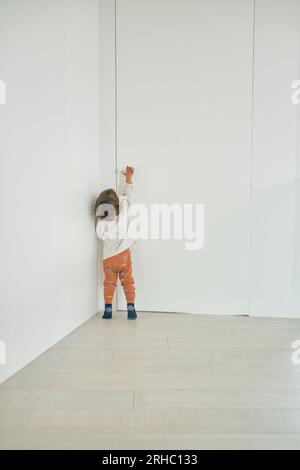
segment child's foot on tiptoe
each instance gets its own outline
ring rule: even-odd
[[[105,308],[104,313],[102,317],[104,319],[111,319],[112,317],[112,304],[105,304]]]
[[[127,304],[128,316],[128,320],[134,320],[138,317],[137,316],[134,304],[130,303],[132,304]]]

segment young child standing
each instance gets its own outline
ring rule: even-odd
[[[99,239],[103,240],[104,297],[105,305],[103,319],[108,319],[112,318],[112,302],[118,278],[120,279],[127,301],[128,319],[133,320],[137,318],[134,302],[135,302],[135,285],[132,273],[132,265],[130,247],[135,241],[128,236],[128,210],[132,202],[133,186],[132,179],[134,171],[133,167],[127,166],[124,173],[125,177],[125,188],[123,194],[119,196],[114,189],[107,189],[100,193],[95,204],[96,228],[96,233]]]

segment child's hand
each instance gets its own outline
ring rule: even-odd
[[[132,184],[130,183],[132,183],[132,179],[134,171],[134,168],[130,166],[127,166],[125,171],[122,173],[125,175],[126,183]]]

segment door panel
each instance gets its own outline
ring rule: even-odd
[[[141,310],[229,314],[242,314],[248,311],[250,189],[252,97],[253,25],[253,0],[117,0],[116,20],[117,133],[117,156],[118,168],[130,163],[136,167],[135,184],[135,198],[137,203],[205,203],[205,239],[202,251],[186,251],[183,240],[142,240],[133,249],[134,269],[137,288],[137,307]],[[123,293],[119,290],[118,307],[125,308]]]
[[[299,140],[300,136],[299,125],[299,105],[293,104],[291,100],[293,82],[300,79],[300,0],[257,0],[255,26],[254,103],[253,204],[251,239],[251,314],[256,315],[300,315],[300,195],[299,188],[300,166]]]

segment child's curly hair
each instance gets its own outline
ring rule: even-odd
[[[111,215],[119,215],[119,197],[114,189],[110,188],[105,190],[101,192],[96,201],[94,207],[94,214],[96,218],[96,221],[104,219]]]

